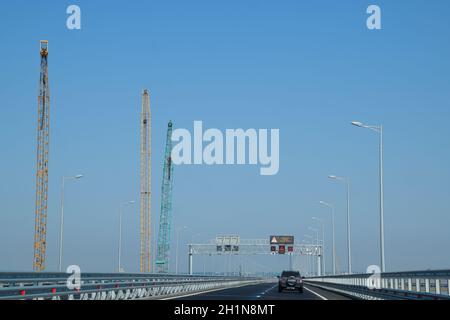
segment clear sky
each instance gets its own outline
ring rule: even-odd
[[[179,128],[192,129],[194,120],[202,120],[206,128],[280,128],[280,173],[271,177],[260,176],[255,166],[183,166],[175,168],[173,224],[189,227],[182,233],[182,270],[186,269],[186,244],[193,236],[196,242],[209,240],[217,235],[237,234],[244,238],[266,238],[271,234],[292,234],[301,240],[313,224],[312,216],[326,218],[326,243],[330,249],[330,227],[328,211],[317,204],[320,199],[336,204],[337,247],[340,269],[346,269],[345,232],[345,186],[327,180],[329,173],[352,178],[352,224],[354,271],[364,271],[368,265],[379,263],[378,232],[378,142],[376,133],[350,126],[352,119],[385,126],[385,203],[387,268],[394,271],[450,267],[449,139],[450,99],[450,4],[447,0],[371,1],[248,1],[2,1],[0,12],[0,271],[32,270],[35,193],[37,95],[39,75],[39,39],[49,39],[49,67],[51,91],[51,132],[47,266],[49,271],[57,269],[61,176],[81,173],[86,176],[78,182],[66,184],[65,264],[78,264],[86,271],[115,271],[117,258],[118,210],[120,201],[139,200],[139,118],[141,89],[150,88],[153,114],[153,218],[158,216],[165,132],[169,119]],[[125,209],[123,266],[128,271],[138,271],[139,233],[139,205]],[[366,7],[377,3],[382,9],[382,31],[369,31],[366,27]],[[66,7],[71,4],[80,5],[82,12],[82,29],[71,31],[66,28]],[[286,265],[272,258],[264,261],[276,271]]]

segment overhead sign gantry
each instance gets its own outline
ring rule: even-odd
[[[199,244],[192,243],[188,245],[189,249],[189,274],[193,274],[193,255],[211,256],[232,255],[266,255],[287,254],[291,256],[311,256],[316,258],[317,262],[318,274],[321,274],[321,262],[323,254],[323,249],[321,245],[295,243],[293,236],[272,236],[268,239],[242,239],[238,236],[219,236],[207,243]]]

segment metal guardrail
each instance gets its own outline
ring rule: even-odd
[[[425,271],[401,272],[374,274],[358,274],[317,277],[305,279],[305,283],[325,289],[347,295],[357,299],[372,300],[450,300],[450,270],[442,270],[438,271]]]
[[[267,280],[260,278],[226,277],[146,274],[125,274],[119,273],[115,274],[85,273],[81,274],[77,288],[73,287],[67,283],[72,274],[60,273],[0,273],[0,300],[121,300],[144,299],[155,299],[210,290],[263,282]]]

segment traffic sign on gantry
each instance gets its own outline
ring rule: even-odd
[[[294,243],[294,236],[270,236],[270,244],[273,245],[293,245]]]
[[[237,252],[239,251],[240,237],[238,236],[218,236],[220,237],[216,237],[215,243],[217,252]]]
[[[277,254],[277,253],[282,255],[286,254],[286,250],[289,255],[292,255],[294,251],[294,236],[270,236],[271,253],[273,254]]]
[[[237,236],[228,236],[224,237],[218,237],[206,243],[189,243],[189,249],[190,255],[206,255],[210,256],[215,255],[229,254],[244,255],[268,255],[285,254],[299,256],[303,255],[314,256],[322,256],[322,246],[313,244],[300,244],[293,241],[294,237],[290,236],[279,237],[275,237],[275,240],[280,242],[276,244],[271,244],[272,237],[264,239],[243,239]],[[280,254],[280,246],[284,246],[284,251],[282,248]]]

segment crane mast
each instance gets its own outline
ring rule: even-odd
[[[142,96],[141,127],[141,148],[140,152],[141,156],[140,181],[141,185],[140,200],[140,272],[147,273],[151,272],[151,121],[150,98],[149,90],[144,90]]]
[[[172,147],[172,136],[173,126],[172,122],[169,122],[167,132],[165,151],[161,197],[161,207],[159,225],[159,231],[157,247],[157,257],[156,264],[158,273],[168,273],[169,269],[170,236],[172,212],[172,196],[173,174],[173,166],[171,157]]]
[[[46,247],[48,196],[48,167],[49,153],[50,97],[48,77],[48,41],[42,40],[40,43],[40,55],[41,59],[40,74],[40,86],[38,100],[37,145],[37,160],[36,183],[35,223],[34,250],[33,268],[36,272],[45,270]]]

